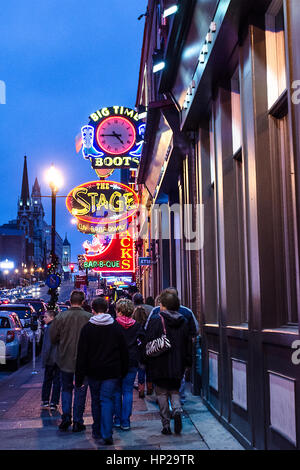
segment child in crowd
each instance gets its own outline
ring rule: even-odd
[[[57,346],[52,344],[50,338],[50,332],[51,324],[56,314],[56,312],[48,310],[44,315],[45,328],[44,337],[41,355],[42,359],[42,365],[45,369],[42,390],[42,400],[41,409],[47,409],[50,405],[50,410],[55,411],[59,403],[61,386],[60,381],[60,370],[56,363]],[[51,396],[51,400],[49,404],[50,394]]]

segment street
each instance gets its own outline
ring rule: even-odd
[[[74,286],[73,282],[67,281],[69,282],[62,282],[62,283],[59,290],[59,302],[64,302],[69,299],[71,291],[73,290]],[[4,379],[8,377],[14,372],[9,371],[7,367],[7,366],[0,364],[0,385],[3,380]],[[38,298],[42,299],[46,302],[48,302],[49,298],[48,292],[49,288],[46,286],[42,287],[41,287],[40,291],[39,296]]]

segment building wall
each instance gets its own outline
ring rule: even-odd
[[[146,26],[140,78],[137,103],[148,105],[147,138],[138,177],[141,195],[151,192],[151,224],[154,204],[165,202],[169,209],[169,216],[159,214],[155,230],[151,233],[153,240],[153,266],[144,271],[143,290],[155,296],[168,284],[176,285],[183,303],[192,308],[200,321],[202,348],[202,395],[206,404],[246,447],[261,449],[300,449],[299,365],[292,363],[293,342],[299,338],[299,218],[300,188],[298,163],[300,155],[299,124],[300,110],[292,96],[300,65],[296,50],[299,42],[300,7],[296,0],[252,1],[225,0],[189,3],[182,0],[177,15],[161,27],[157,27],[161,11],[150,1],[151,13]],[[144,69],[152,70],[152,50],[158,41],[157,34],[161,36],[167,66],[160,74],[143,81]],[[203,246],[193,251],[188,250],[186,242],[196,226],[196,204],[202,207]],[[171,233],[170,240],[161,240],[166,223]],[[174,200],[181,206],[176,217],[170,210]],[[174,233],[181,228],[185,236],[178,241]],[[193,204],[192,216],[185,212],[186,204]],[[171,117],[177,113],[179,124]],[[203,56],[198,56],[206,42]]]

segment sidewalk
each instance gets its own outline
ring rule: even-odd
[[[54,412],[40,409],[43,372],[39,358],[37,358],[37,375],[31,375],[32,367],[30,363],[0,382],[0,450],[95,450],[99,449],[114,450],[244,450],[238,442],[212,415],[203,404],[200,398],[187,392],[187,399],[184,407],[183,426],[182,434],[167,436],[161,434],[161,422],[158,409],[154,395],[139,399],[137,391],[134,389],[134,401],[131,431],[114,430],[114,446],[102,446],[93,440],[91,427],[92,421],[89,391],[87,398],[87,403],[84,418],[87,429],[84,433],[59,432],[57,427],[60,422],[60,411]]]

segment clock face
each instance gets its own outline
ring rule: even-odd
[[[127,118],[119,116],[112,116],[108,117],[101,122],[97,128],[96,137],[97,142],[100,148],[106,153],[114,155],[119,155],[127,153],[133,146],[135,142],[136,136],[136,131],[134,126]]]

